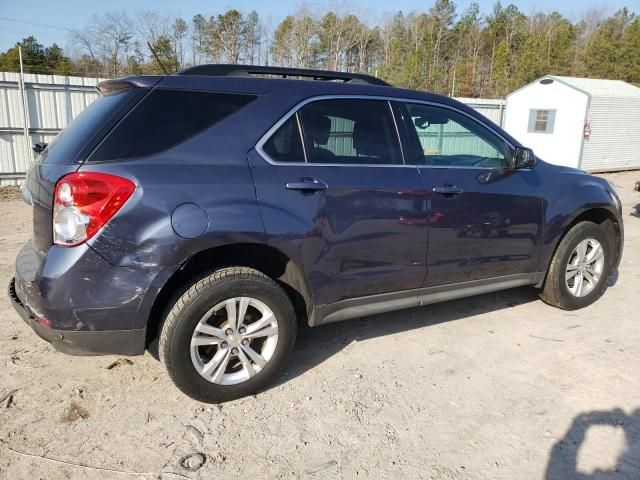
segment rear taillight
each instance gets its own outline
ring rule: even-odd
[[[76,172],[62,177],[58,182],[55,189],[53,212],[53,235],[55,245],[72,246],[80,244],[94,236],[115,214],[124,205],[135,189],[134,183],[125,178],[104,173],[90,172]]]

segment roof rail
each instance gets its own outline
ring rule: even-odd
[[[339,80],[344,82],[361,83],[382,86],[391,86],[386,82],[373,76],[364,74],[319,70],[296,68],[229,64],[206,64],[191,67],[178,72],[177,75],[229,76],[239,76],[266,75],[279,76],[283,78],[294,77],[300,77],[309,78],[326,81]]]

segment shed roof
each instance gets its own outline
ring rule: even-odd
[[[607,97],[635,97],[640,98],[640,88],[634,86],[626,82],[619,80],[593,79],[589,78],[570,77],[562,76],[550,76],[552,75],[543,78],[551,78],[559,81],[572,87],[594,96]]]

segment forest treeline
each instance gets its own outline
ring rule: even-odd
[[[46,48],[33,36],[21,40],[25,72],[102,77],[163,73],[162,64],[170,73],[200,63],[241,63],[301,67],[368,73],[384,79],[395,85],[458,96],[479,97],[499,97],[545,74],[618,79],[640,84],[640,17],[626,8],[608,15],[601,9],[589,9],[574,23],[557,12],[526,14],[513,5],[504,6],[498,1],[489,14],[483,15],[475,2],[460,13],[452,0],[436,0],[427,11],[390,14],[376,22],[366,21],[354,13],[330,11],[318,14],[303,6],[271,28],[255,11],[244,13],[234,9],[213,16],[197,15],[189,20],[167,16],[157,11],[146,11],[133,15],[120,11],[96,15],[86,26],[68,31],[69,52],[64,52],[56,43]],[[17,45],[0,55],[0,71],[19,71]]]

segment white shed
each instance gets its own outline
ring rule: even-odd
[[[554,76],[546,76],[507,95],[505,129],[523,144],[533,149],[537,156],[551,163],[579,168],[593,172],[609,171],[640,168],[640,88],[619,80],[607,80]]]

